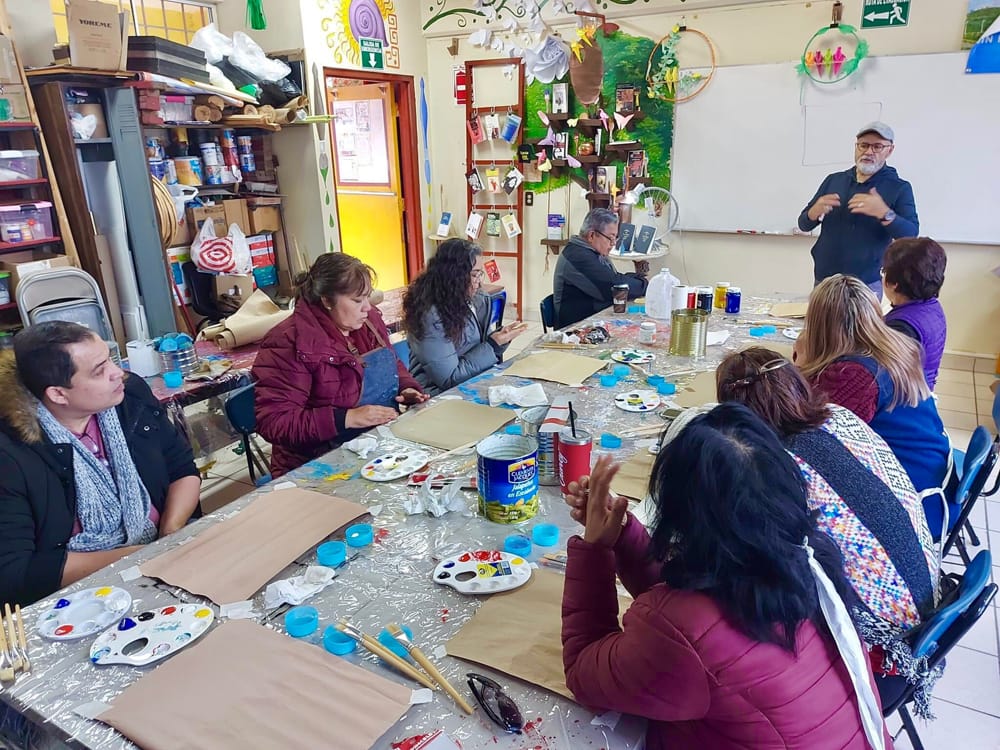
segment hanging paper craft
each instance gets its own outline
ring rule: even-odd
[[[486,216],[486,235],[492,237],[501,237],[501,218],[499,212],[489,211]]]
[[[532,144],[520,144],[518,147],[518,161],[522,163],[522,164],[535,161],[536,155],[536,147]]]
[[[467,128],[471,142],[474,145],[485,142],[486,138],[482,121],[478,115],[472,115],[467,122]]]
[[[516,166],[512,166],[505,175],[503,182],[503,189],[509,196],[519,187],[524,180],[524,175]]]
[[[841,23],[836,25],[822,27],[810,38],[806,45],[797,68],[798,73],[805,75],[816,83],[829,84],[843,80],[854,73],[868,52],[868,43],[858,35],[854,26]]]
[[[502,217],[501,221],[505,232],[508,238],[513,238],[522,233],[522,231],[516,216],[512,213],[508,213]]]
[[[477,192],[484,189],[484,185],[482,177],[477,168],[473,167],[466,176],[469,184],[473,192]]]
[[[596,104],[600,97],[604,71],[604,63],[602,49],[595,39],[597,27],[589,25],[577,29],[578,40],[570,44],[572,53],[569,61],[570,79],[576,99],[587,108]]]
[[[489,167],[486,171],[487,190],[492,193],[500,193],[502,190],[499,168],[495,167]]]
[[[484,270],[487,278],[491,283],[495,283],[499,281],[501,277],[500,271],[497,262],[491,259],[486,261],[484,264]]]
[[[474,241],[478,238],[483,225],[484,219],[483,215],[473,211],[469,216],[465,230],[465,234],[469,239]]]
[[[552,159],[565,159],[570,167],[578,168],[582,165],[573,155],[568,153],[568,134],[564,133],[556,134],[550,127],[546,137],[538,141],[538,146],[550,146],[553,150]],[[539,168],[541,172],[551,171],[552,166],[547,160],[544,149],[538,149]],[[556,155],[557,143],[562,142],[563,156]]]
[[[166,606],[155,610],[145,611],[134,617],[124,617],[118,623],[117,627],[102,634],[93,643],[90,650],[90,660],[98,665],[123,664],[142,666],[150,664],[174,654],[207,632],[214,619],[214,613],[211,608],[196,604]]]
[[[492,113],[482,117],[482,124],[486,140],[496,140],[500,138],[500,124],[499,117],[496,113]]]
[[[503,130],[501,134],[501,138],[509,143],[514,143],[517,137],[522,121],[519,115],[512,113],[508,113],[505,121]]]
[[[647,61],[646,78],[648,87],[647,94],[649,98],[657,98],[676,103],[687,101],[704,91],[716,71],[716,53],[714,45],[706,34],[694,29],[675,25],[669,34],[661,39],[653,48]],[[707,70],[682,69],[677,49],[683,32],[702,39],[708,48],[710,63]],[[654,62],[659,51],[659,57],[654,69]]]

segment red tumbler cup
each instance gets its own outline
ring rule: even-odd
[[[592,438],[589,433],[577,428],[575,436],[571,427],[565,427],[559,432],[558,445],[558,453],[559,475],[561,490],[565,495],[568,491],[568,485],[572,482],[578,482],[581,477],[589,475],[591,467],[590,463],[592,444]]]

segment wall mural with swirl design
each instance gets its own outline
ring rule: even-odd
[[[398,69],[400,65],[398,34],[398,22],[393,0],[317,0],[317,6],[323,14],[320,27],[326,34],[326,44],[331,49],[336,64],[361,66],[359,38],[380,39],[383,43],[386,69]]]

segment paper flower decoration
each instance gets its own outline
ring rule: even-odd
[[[524,50],[525,73],[528,83],[538,80],[547,84],[564,77],[569,69],[569,51],[565,43],[553,35],[548,35],[537,47]]]
[[[842,23],[834,27],[826,26],[819,29],[808,41],[797,68],[798,72],[821,84],[831,84],[842,80],[853,74],[870,50],[867,41],[860,37],[853,26]],[[853,57],[848,57],[844,47],[849,51],[853,44]],[[830,50],[835,43],[835,51]]]

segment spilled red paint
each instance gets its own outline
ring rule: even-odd
[[[389,530],[385,528],[379,528],[374,535],[374,539],[376,543],[384,541],[390,534]]]
[[[480,562],[496,562],[501,560],[502,556],[500,552],[496,550],[480,550],[472,553],[473,557]],[[468,561],[466,554],[459,561]]]

